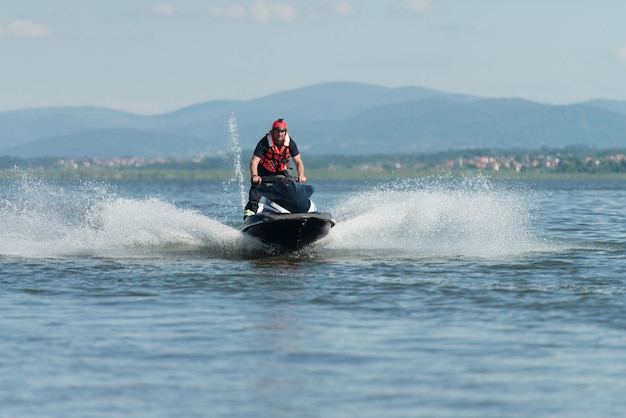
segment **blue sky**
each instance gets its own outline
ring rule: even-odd
[[[573,103],[596,98],[626,100],[626,1],[620,0],[175,0],[165,1],[135,0],[3,0],[0,9],[0,111],[46,106],[95,105],[143,113],[161,113],[196,103],[219,99],[251,99],[280,91],[331,81],[354,81],[390,87],[417,86],[486,97],[518,97],[545,103]]]

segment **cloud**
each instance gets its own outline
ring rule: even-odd
[[[165,3],[155,6],[152,10],[152,12],[157,15],[162,16],[171,16],[175,14],[176,10],[174,6],[170,4]]]
[[[209,8],[210,15],[216,18],[232,20],[250,20],[262,23],[267,23],[271,21],[292,21],[296,19],[297,15],[295,10],[291,5],[283,3],[267,3],[262,0],[258,0],[247,7],[240,4],[232,4],[226,7],[220,6],[213,6]]]
[[[352,6],[353,1],[341,0],[336,0],[332,2],[310,2],[302,6],[301,12],[297,16],[309,20],[314,20],[338,18],[350,18],[355,16],[360,12]]]
[[[346,1],[338,1],[340,2],[336,2],[333,6],[333,13],[338,16],[348,16],[354,14],[354,11],[351,5]]]
[[[11,23],[5,27],[0,29],[0,35],[2,35],[14,38],[37,39],[48,38],[52,36],[52,32],[44,25],[36,23],[30,20],[19,20]]]
[[[619,47],[616,52],[616,56],[619,61],[626,62],[626,46],[621,46],[623,47]]]
[[[430,3],[426,0],[404,0],[400,1],[396,1],[391,5],[392,10],[400,12],[420,13],[425,12],[431,9]]]
[[[221,19],[234,20],[241,20],[245,19],[246,15],[246,9],[244,6],[235,4],[236,5],[230,5],[226,7],[218,6],[211,6],[209,9],[209,13],[212,17]]]

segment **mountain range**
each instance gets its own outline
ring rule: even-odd
[[[39,157],[188,157],[224,154],[235,144],[245,150],[252,150],[256,143],[270,128],[275,118],[286,118],[291,134],[302,152],[321,154],[425,153],[467,148],[524,149],[550,148],[583,145],[600,149],[626,147],[626,101],[596,100],[567,105],[544,104],[516,98],[487,98],[443,92],[419,87],[392,88],[351,82],[333,82],[280,92],[248,101],[222,100],[205,102],[160,115],[140,115],[106,108],[90,107],[52,107],[0,112],[0,155],[28,158]]]

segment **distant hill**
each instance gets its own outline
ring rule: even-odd
[[[152,132],[130,129],[100,129],[91,131],[84,131],[48,138],[27,143],[12,149],[20,149],[19,154],[14,152],[13,156],[18,156],[24,158],[33,158],[45,156],[74,157],[81,157],[86,156],[100,158],[115,156],[122,157],[128,157],[139,156],[149,158],[162,156],[181,157],[191,157],[206,154],[206,145],[202,139],[191,137],[176,136],[172,134],[157,132]]]
[[[348,82],[335,82],[290,90],[247,101],[212,101],[189,106],[166,114],[147,116],[96,107],[62,107],[0,112],[0,154],[27,158],[40,157],[182,156],[214,155],[226,152],[229,148],[228,120],[233,114],[236,118],[239,143],[244,150],[251,150],[261,136],[269,130],[272,121],[283,116],[302,151],[319,154],[354,154],[412,152],[435,152],[456,149],[484,147],[495,148],[531,148],[585,145],[600,149],[625,146],[626,142],[626,102],[599,99],[578,104],[558,106],[538,103],[520,99],[495,99],[448,93],[417,87],[392,88]]]
[[[626,114],[626,101],[618,101],[597,99],[583,103],[583,104],[591,106],[621,114]]]

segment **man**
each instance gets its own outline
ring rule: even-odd
[[[262,181],[261,176],[276,175],[283,175],[288,176],[287,170],[289,166],[289,159],[292,158],[296,167],[297,173],[297,181],[303,183],[307,181],[304,172],[304,164],[296,144],[287,131],[287,125],[284,119],[278,119],[273,123],[271,131],[258,142],[250,162],[251,186],[249,193],[249,200],[244,210],[244,221],[247,216],[253,215],[257,210],[260,196],[257,189]]]

